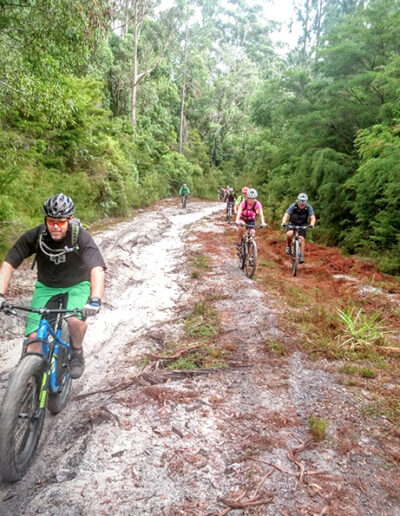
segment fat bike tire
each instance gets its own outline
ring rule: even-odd
[[[291,256],[292,272],[293,277],[297,276],[299,257],[299,244],[296,240],[293,245]]]
[[[45,364],[42,358],[36,355],[27,354],[21,360],[12,374],[8,384],[0,411],[0,477],[7,482],[13,482],[22,478],[26,472],[37,448],[42,430],[45,416],[45,406],[40,409],[40,397],[43,374],[45,369]]]
[[[53,414],[58,414],[64,409],[68,402],[70,396],[72,383],[72,379],[70,375],[70,361],[68,351],[64,346],[59,346],[58,356],[56,360],[56,384],[58,388],[58,392],[49,392],[47,408]],[[64,320],[62,329],[61,338],[63,341],[68,342],[69,336],[68,325]]]
[[[248,244],[248,248],[247,261],[245,267],[245,273],[248,278],[252,278],[256,270],[257,264],[257,246],[255,241],[254,240],[250,240]]]
[[[182,207],[185,208],[186,208],[187,200],[187,198],[185,197],[183,197],[182,202]]]

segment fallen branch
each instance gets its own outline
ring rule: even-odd
[[[178,348],[173,355],[158,355],[150,353],[149,352],[146,356],[152,360],[174,360],[180,357],[185,352],[196,348],[199,347],[199,344],[194,344],[192,345]]]
[[[280,471],[285,474],[291,475],[295,475],[295,473],[287,471],[286,471],[279,466],[276,465],[272,463],[259,459],[248,457],[247,460],[250,460],[266,464],[274,468],[275,469]]]
[[[222,512],[217,515],[219,516],[225,516],[230,512],[232,508],[230,507],[229,507],[223,511]],[[244,491],[235,501],[235,502],[239,502],[246,496],[247,492],[248,491]]]
[[[265,505],[271,502],[273,498],[265,499],[259,499],[261,498],[255,499],[253,498],[247,501],[243,502],[231,500],[224,498],[220,498],[220,502],[221,501],[231,509],[243,509],[248,507],[252,507],[261,505]]]

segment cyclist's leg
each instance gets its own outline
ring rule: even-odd
[[[304,263],[305,242],[306,231],[307,230],[299,230],[300,249],[300,263]]]
[[[36,282],[34,291],[30,306],[34,308],[43,308],[53,296],[60,293],[60,289],[54,289],[47,286],[38,281]],[[27,318],[27,322],[25,332],[26,337],[30,340],[36,339],[41,317],[41,315],[39,314],[30,313]],[[41,342],[34,342],[27,347],[27,352],[41,352]]]
[[[67,309],[81,309],[87,302],[90,296],[90,284],[87,280],[67,288],[65,292],[68,292],[68,298]],[[84,337],[88,326],[86,321],[84,321],[77,317],[71,317],[67,319],[70,336],[73,344],[73,348],[81,350]]]
[[[77,317],[71,317],[67,319],[69,330],[69,334],[72,353],[70,364],[70,372],[71,378],[76,379],[81,377],[84,371],[85,363],[82,345],[87,328],[87,322]],[[88,300],[90,296],[90,282],[82,282],[68,288],[68,299],[67,308],[69,309],[82,308]]]
[[[237,244],[240,245],[242,240],[243,235],[245,230],[245,227],[240,225],[238,225],[237,232]],[[240,224],[242,223],[246,223],[242,220],[240,220]]]
[[[289,254],[290,254],[290,250],[291,248],[294,231],[292,230],[288,230],[286,233],[286,253]]]

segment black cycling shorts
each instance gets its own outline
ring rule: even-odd
[[[299,236],[301,236],[305,238],[306,236],[306,232],[308,232],[304,229],[299,229],[298,232]],[[289,229],[287,229],[287,233],[289,231],[293,231],[295,230]]]
[[[256,223],[255,219],[250,220],[240,219],[240,222],[242,222],[246,224],[247,225],[255,226],[255,221]]]

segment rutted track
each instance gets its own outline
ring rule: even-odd
[[[371,429],[360,416],[357,404],[330,372],[328,363],[312,363],[301,351],[288,356],[274,356],[265,349],[267,338],[286,339],[275,318],[283,308],[278,300],[264,294],[238,269],[236,257],[222,236],[226,226],[221,222],[222,204],[190,202],[184,212],[175,200],[95,236],[108,264],[106,296],[101,314],[91,323],[86,342],[87,367],[83,378],[73,384],[73,399],[65,411],[56,417],[48,416],[37,457],[24,479],[16,485],[0,485],[0,514],[90,515],[105,514],[203,515],[220,514],[239,497],[245,505],[231,514],[339,514],[354,515],[399,514],[397,491],[391,487],[398,479],[398,467],[388,471],[373,434],[376,429],[385,429],[386,421],[380,421]],[[168,340],[179,340],[182,334],[181,320],[194,300],[206,295],[215,297],[214,306],[220,314],[224,331],[219,339],[234,349],[231,369],[157,385],[136,380],[139,362],[146,352],[156,349]],[[308,442],[307,419],[310,414],[326,415],[338,422],[345,420],[357,435],[355,448],[345,454],[339,451],[341,425],[332,426],[330,440],[317,444]],[[190,280],[187,269],[185,253],[196,249],[209,253],[213,269],[200,281]],[[18,359],[19,348],[17,339],[12,342],[13,350],[6,351],[11,341],[0,341],[1,388],[5,383],[9,369]],[[32,280],[21,272],[15,280],[20,289]],[[219,252],[210,252],[214,244]],[[234,295],[240,288],[240,300]]]

